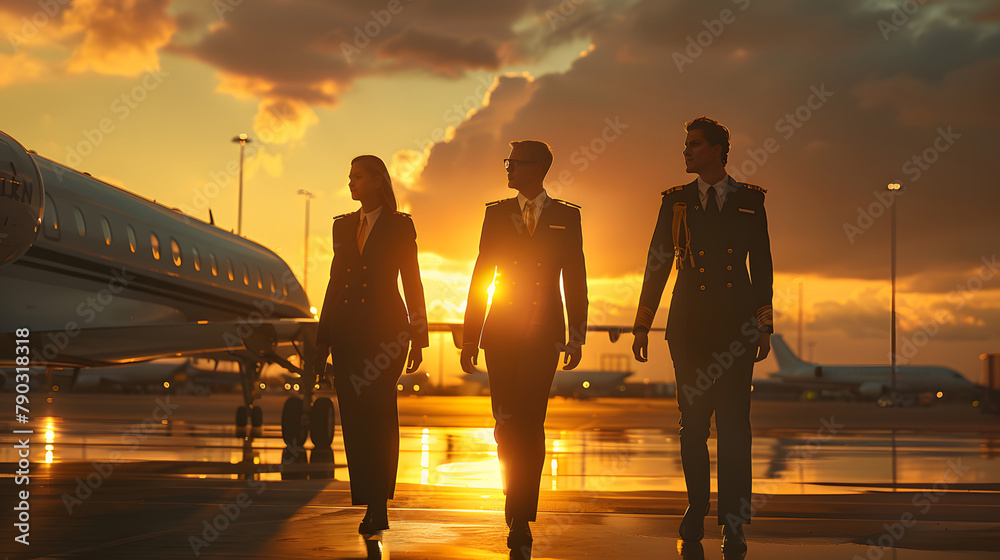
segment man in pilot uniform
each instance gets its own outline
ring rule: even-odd
[[[687,172],[699,174],[695,182],[665,190],[650,246],[633,334],[633,352],[640,363],[647,360],[648,334],[672,265],[677,267],[677,280],[669,308],[666,337],[674,365],[680,417],[680,445],[689,503],[680,527],[680,536],[686,541],[699,541],[704,536],[703,520],[710,507],[710,462],[707,443],[714,412],[718,439],[718,523],[723,526],[723,551],[740,553],[747,551],[742,525],[750,522],[751,466],[750,390],[753,364],[768,356],[772,331],[772,264],[764,203],[764,188],[736,181],[724,171],[730,146],[728,129],[710,118],[700,117],[688,123],[684,154]]]
[[[544,421],[549,393],[561,351],[565,353],[566,369],[573,369],[580,361],[587,328],[588,301],[580,213],[577,206],[548,197],[542,185],[553,158],[548,145],[538,141],[516,141],[505,164],[509,188],[518,190],[518,196],[488,204],[483,225],[479,254],[472,277],[465,316],[461,361],[464,372],[473,373],[480,347],[485,350],[498,449],[506,492],[505,517],[510,530],[507,543],[513,558],[529,558],[532,539],[528,523],[535,520],[545,449]],[[561,274],[569,333],[567,345],[560,282]],[[495,285],[488,317],[486,315],[489,284]]]

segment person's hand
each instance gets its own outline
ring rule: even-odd
[[[563,363],[565,364],[563,368],[565,370],[572,370],[580,363],[582,356],[582,346],[578,343],[571,342],[563,347],[564,353],[564,358]]]
[[[473,344],[469,344],[467,345],[463,345],[461,355],[460,361],[462,369],[465,373],[470,374],[475,373],[476,371],[474,366],[478,364],[478,359],[479,349],[477,345]]]
[[[422,362],[422,348],[414,346],[410,350],[407,365],[406,373],[415,373]]]
[[[639,362],[647,362],[648,358],[648,332],[640,330],[634,333],[634,340],[632,345],[632,349],[635,359]]]
[[[763,360],[768,356],[771,347],[770,342],[770,337],[771,333],[762,333],[758,342],[758,348],[757,355],[754,361],[759,362]]]
[[[313,358],[313,370],[316,375],[322,376],[324,372],[327,359],[330,355],[330,345],[318,345],[316,348]]]

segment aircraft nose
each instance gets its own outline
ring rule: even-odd
[[[0,267],[14,261],[28,251],[35,239],[42,220],[44,192],[42,178],[35,162],[22,145],[5,133],[0,132],[0,182],[5,183],[4,196],[0,196],[0,237],[3,241],[0,245]]]

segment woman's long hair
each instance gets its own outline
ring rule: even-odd
[[[366,170],[382,179],[380,192],[383,203],[385,205],[394,212],[398,210],[397,201],[393,189],[391,179],[388,171],[384,163],[379,157],[372,155],[362,155],[355,157],[350,164],[360,163]]]

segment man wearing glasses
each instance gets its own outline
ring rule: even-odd
[[[532,539],[528,523],[535,521],[541,476],[545,455],[544,423],[548,397],[561,351],[564,355],[564,369],[574,369],[580,361],[587,328],[588,299],[579,207],[547,196],[542,182],[552,162],[552,152],[545,142],[529,140],[511,142],[510,157],[504,160],[509,188],[519,191],[516,197],[487,204],[478,257],[472,277],[465,316],[461,362],[464,372],[474,373],[480,347],[485,350],[497,442],[506,495],[505,516],[510,531],[507,542],[512,558],[529,558]],[[487,318],[488,288],[495,286]],[[562,292],[564,293],[569,336],[564,322]]]

